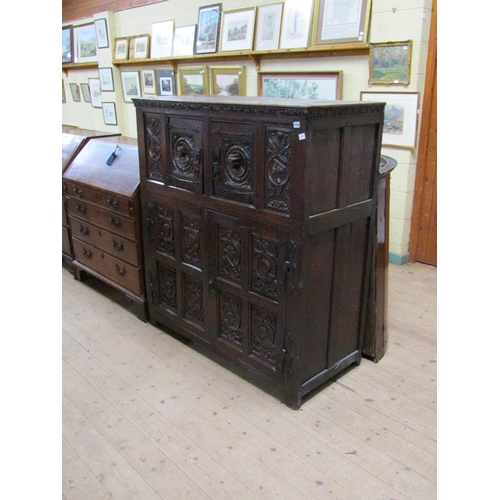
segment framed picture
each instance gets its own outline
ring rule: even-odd
[[[102,107],[102,100],[101,95],[100,80],[97,78],[89,78],[88,80],[91,99],[91,103],[93,107]]]
[[[256,7],[222,12],[222,21],[221,51],[229,51],[252,50],[253,45]]]
[[[116,107],[114,102],[102,102],[102,107],[104,123],[107,125],[117,125],[117,122]]]
[[[168,21],[158,22],[152,24],[150,58],[163,58],[172,56],[174,31],[174,20],[166,20]]]
[[[156,95],[156,89],[155,70],[144,70],[141,72],[142,80],[142,90],[144,94],[151,94]]]
[[[174,32],[173,49],[173,56],[192,56],[194,53],[194,48],[196,36],[196,24],[184,26],[178,28],[176,27]]]
[[[82,25],[73,27],[74,55],[74,63],[97,62],[97,50],[96,33],[94,23]]]
[[[315,45],[357,42],[361,42],[366,43],[367,38],[371,4],[371,0],[315,0],[315,16],[313,22],[313,41]]]
[[[66,103],[66,94],[64,82],[64,79],[62,79],[62,103]]]
[[[105,18],[101,18],[94,21],[96,33],[97,45],[98,48],[109,48],[109,43],[107,26],[107,22]]]
[[[397,42],[379,43],[370,45],[369,69],[369,84],[394,84],[409,85],[410,81],[411,55],[412,41],[408,40],[409,41]]]
[[[62,64],[69,63],[73,63],[73,30],[72,26],[66,26],[62,28]]]
[[[267,97],[301,99],[338,100],[342,98],[342,72],[295,73],[259,73],[259,95]]]
[[[419,101],[419,93],[405,92],[375,92],[368,91],[360,93],[360,100],[371,102],[386,102],[384,117],[384,127],[383,131],[382,144],[386,146],[393,146],[411,149],[415,147]]]
[[[281,48],[307,48],[309,41],[310,25],[311,21],[313,0],[286,0],[284,6],[283,20],[281,32],[280,45]]]
[[[91,97],[89,85],[86,83],[81,83],[80,85],[82,92],[84,102],[89,103],[91,103]]]
[[[101,91],[114,91],[114,84],[112,68],[110,66],[105,68],[99,68],[98,70],[99,74],[100,84]]]
[[[199,7],[198,26],[196,41],[196,54],[215,53],[218,51],[218,46],[220,23],[222,8],[222,3]]]
[[[74,83],[69,83],[73,101],[76,102],[81,102],[80,88],[79,88],[78,84]]]
[[[139,76],[139,71],[125,71],[121,73],[121,77],[123,96],[125,102],[132,102],[132,98],[137,97],[141,97],[141,90]]]
[[[149,58],[150,38],[149,34],[130,36],[129,49],[129,60],[138,59],[145,59]]]
[[[210,77],[209,81],[210,87],[210,94],[224,96],[239,96],[246,95],[246,83],[245,67],[210,67]]]
[[[115,39],[114,44],[113,60],[118,61],[127,60],[129,51],[129,37],[121,37]]]
[[[164,96],[170,96],[175,95],[175,83],[174,74],[173,70],[157,70],[156,73],[157,91],[157,95]]]
[[[281,30],[281,24],[283,8],[283,2],[274,4],[258,6],[256,26],[256,33],[254,46],[254,50],[277,50],[279,46],[279,42]]]
[[[208,72],[206,67],[198,67],[196,68],[179,68],[178,72],[179,86],[178,85],[180,95],[199,95],[208,94],[209,92]]]

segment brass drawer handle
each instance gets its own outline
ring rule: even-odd
[[[83,190],[79,189],[75,187],[73,187],[72,191],[73,195],[74,195],[80,198],[83,198]]]
[[[126,271],[125,267],[120,268],[118,264],[115,264],[115,269],[118,274],[123,277],[126,275]]]
[[[88,226],[83,226],[85,225],[80,224],[80,234],[82,234],[84,236],[88,236],[89,234],[89,230]]]
[[[92,251],[89,249],[83,248],[83,253],[84,257],[88,259],[92,259]]]
[[[124,244],[119,242],[113,238],[113,249],[118,252],[123,252],[124,250]]]
[[[77,204],[76,208],[79,213],[83,215],[85,215],[87,212],[87,207],[84,205]]]
[[[117,199],[113,198],[110,196],[108,196],[106,200],[107,204],[112,207],[115,211],[116,210],[119,208],[119,203]]]
[[[112,226],[118,229],[122,226],[122,223],[120,219],[112,216],[110,218],[110,222]]]

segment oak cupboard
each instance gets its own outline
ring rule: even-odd
[[[195,342],[198,346],[227,366],[232,366],[293,408],[299,408],[305,395],[361,360],[375,231],[376,201],[384,103],[279,100],[247,97],[234,98],[179,96],[168,98],[134,98],[137,118],[145,273],[149,317],[152,322]]]

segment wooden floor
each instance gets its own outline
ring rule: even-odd
[[[365,359],[354,369],[304,403],[299,411],[294,411],[236,375],[214,363],[180,341],[143,322],[108,297],[105,286],[93,279],[80,283],[64,268],[62,273],[63,301],[62,494],[66,500],[101,499],[174,500],[195,499],[234,500],[251,499],[430,500],[437,497],[436,378],[436,268],[418,264],[390,265],[389,346],[386,356],[377,364]]]

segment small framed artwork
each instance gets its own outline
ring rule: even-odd
[[[167,20],[169,21],[157,22],[152,24],[150,58],[163,58],[172,56],[174,29],[174,20]]]
[[[194,53],[194,48],[196,36],[196,24],[175,28],[174,32],[173,49],[173,56],[192,56]]]
[[[62,28],[62,64],[73,63],[73,30],[72,26],[66,26]]]
[[[313,40],[315,45],[359,42],[366,43],[367,38],[371,4],[371,0],[315,0],[315,16],[313,20]]]
[[[416,139],[417,123],[419,108],[419,93],[405,92],[381,92],[361,91],[359,100],[367,102],[385,102],[384,121],[382,144],[386,146],[392,146],[412,149],[415,147]]]
[[[337,72],[299,73],[259,73],[259,95],[266,97],[282,98],[305,99],[338,100],[342,98],[342,71]]]
[[[100,85],[101,91],[114,91],[114,84],[112,68],[110,66],[105,68],[99,68],[98,72],[99,72]]]
[[[113,61],[122,61],[128,59],[129,47],[129,37],[122,37],[114,39],[114,44]]]
[[[252,50],[253,45],[256,7],[228,11],[224,11],[222,15],[221,51],[231,51]]]
[[[141,90],[139,76],[139,71],[125,71],[121,73],[121,77],[123,96],[125,102],[132,102],[132,98],[141,97]]]
[[[116,107],[114,102],[102,102],[102,107],[104,123],[107,125],[117,125],[117,122]]]
[[[73,101],[76,102],[81,102],[80,88],[79,88],[78,84],[74,83],[69,83]]]
[[[382,85],[392,84],[409,85],[410,81],[411,56],[412,40],[397,42],[379,43],[370,45],[369,69],[369,84],[384,84]]]
[[[257,15],[255,41],[254,46],[254,50],[258,51],[263,50],[277,50],[279,46],[279,42],[281,30],[281,26],[283,7],[283,2],[274,4],[258,6]]]
[[[218,51],[218,47],[220,24],[222,9],[222,3],[205,6],[199,8],[198,23],[198,27],[196,41],[196,54],[216,53]]]
[[[246,95],[246,80],[245,69],[244,65],[239,67],[210,67],[210,77],[209,81],[210,87],[210,94],[224,96],[239,96]]]
[[[311,21],[313,0],[286,0],[284,6],[283,20],[281,32],[280,47],[285,49],[298,48],[307,48],[309,41],[310,25]]]
[[[100,84],[100,80],[97,78],[89,78],[88,80],[91,99],[91,103],[93,107],[102,107],[102,101]]]
[[[180,68],[178,71],[179,87],[178,85],[180,95],[203,95],[209,93],[209,89],[208,72],[206,67],[198,67],[196,68]]]
[[[64,82],[64,79],[62,79],[62,103],[66,103],[66,94]]]
[[[86,83],[81,83],[80,85],[82,92],[84,102],[89,103],[91,103],[91,97],[89,85]]]
[[[94,21],[96,33],[97,45],[98,48],[109,48],[109,43],[107,26],[107,22],[105,18],[101,18]]]
[[[73,27],[74,53],[74,63],[97,62],[97,48],[96,33],[94,23],[82,25]]]
[[[140,59],[145,59],[149,58],[150,38],[149,34],[130,36],[129,51],[129,60]]]
[[[141,72],[142,80],[142,90],[144,94],[151,94],[156,95],[156,89],[155,70],[144,70]]]
[[[157,70],[156,73],[157,91],[157,95],[164,96],[171,96],[175,95],[175,83],[174,74],[173,70]]]

